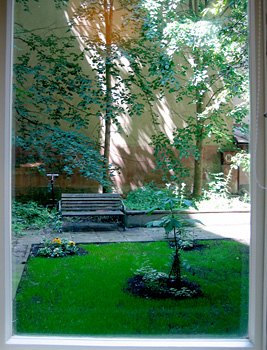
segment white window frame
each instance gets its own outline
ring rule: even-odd
[[[250,0],[250,51],[251,73],[251,141],[252,167],[251,182],[252,207],[251,226],[253,234],[251,240],[249,323],[249,339],[229,339],[225,340],[203,339],[174,340],[170,339],[135,339],[54,337],[12,336],[12,318],[11,247],[10,212],[11,190],[11,118],[12,44],[12,14],[13,0],[0,0],[0,238],[0,350],[39,350],[43,349],[54,350],[67,350],[89,349],[94,350],[125,349],[185,349],[189,350],[206,349],[212,350],[243,349],[266,350],[266,338],[267,262],[267,223],[264,219],[267,215],[267,191],[257,184],[267,184],[266,158],[267,152],[267,142],[265,142],[267,131],[266,122],[262,114],[267,111],[266,82],[266,24],[265,20],[266,6],[266,0]],[[263,20],[259,23],[260,12]]]

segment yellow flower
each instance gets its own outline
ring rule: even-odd
[[[56,243],[61,244],[61,240],[59,238],[55,238],[52,242],[52,243]]]
[[[75,242],[73,241],[69,241],[68,245],[69,244],[71,246],[75,246]]]

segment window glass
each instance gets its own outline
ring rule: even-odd
[[[249,177],[250,169],[248,38],[247,2],[243,0],[230,2],[178,0],[134,1],[16,0],[14,15],[13,107],[12,210],[12,253],[13,331],[14,335],[60,335],[150,338],[246,338],[248,334],[250,211]]]

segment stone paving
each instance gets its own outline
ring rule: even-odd
[[[136,242],[157,241],[166,240],[163,228],[149,228],[143,227],[127,228],[125,231],[116,224],[104,224],[92,223],[84,227],[82,232],[79,232],[78,228],[74,231],[66,231],[60,234],[53,235],[48,231],[30,231],[24,236],[17,236],[13,238],[12,243],[13,293],[15,294],[20,279],[32,245],[38,243],[42,243],[44,239],[50,240],[57,237],[75,241],[77,243],[99,243],[122,242]],[[204,225],[199,224],[194,228],[192,228],[192,236],[196,239],[216,239],[231,238],[246,244],[250,242],[250,213],[219,213],[212,215],[203,213],[192,217],[199,219]]]

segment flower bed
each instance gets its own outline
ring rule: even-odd
[[[51,258],[64,257],[68,255],[74,255],[78,253],[78,249],[75,242],[64,239],[55,238],[54,240],[50,241],[48,241],[44,240],[44,247],[39,247],[37,251],[37,255],[41,257]]]

